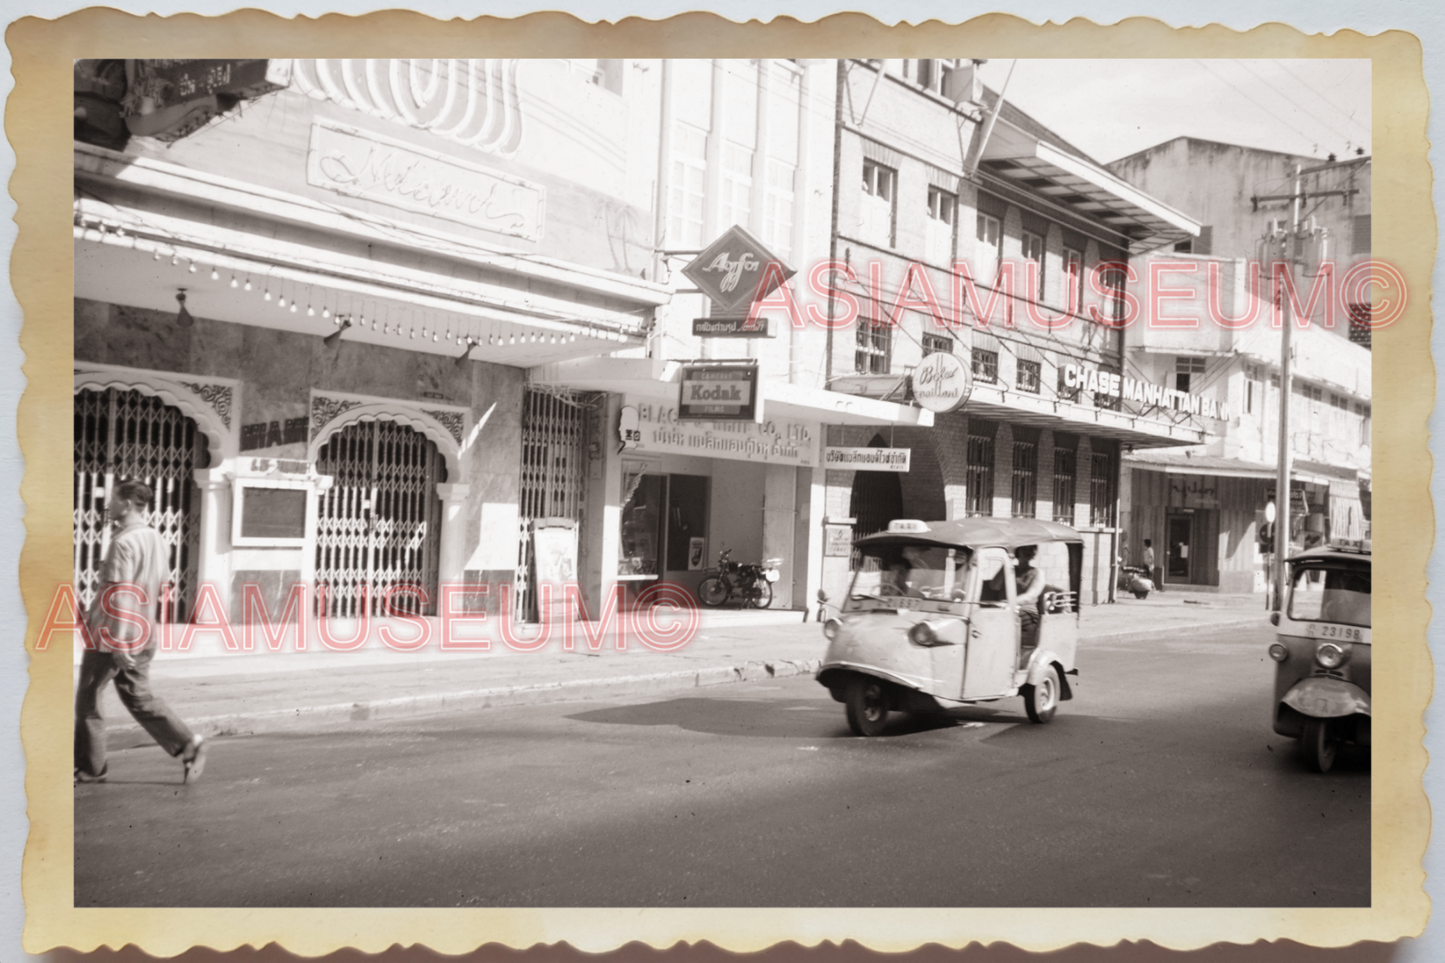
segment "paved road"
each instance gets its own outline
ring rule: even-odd
[[[1305,773],[1291,743],[1268,730],[1269,632],[1232,630],[1183,634],[1155,642],[1095,644],[1082,654],[1080,690],[1048,726],[1030,726],[1017,699],[956,711],[946,720],[898,717],[885,736],[866,741],[848,735],[841,706],[808,677],[726,686],[623,701],[501,709],[404,724],[362,724],[337,731],[218,740],[204,781],[182,788],[177,765],[152,745],[115,753],[110,784],[76,788],[76,906],[609,906],[1298,906],[1369,905],[1369,756],[1352,751],[1325,777]]]

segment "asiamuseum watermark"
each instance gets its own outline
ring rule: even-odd
[[[1198,329],[1206,323],[1241,331],[1263,321],[1278,328],[1286,298],[1300,327],[1316,322],[1331,329],[1343,319],[1352,327],[1382,329],[1398,321],[1410,301],[1405,277],[1396,267],[1380,260],[1358,260],[1342,270],[1332,259],[1311,266],[1307,297],[1286,262],[1237,261],[1155,258],[1140,262],[1102,260],[1080,275],[1066,266],[1065,303],[1049,309],[1028,293],[1041,291],[1039,262],[1001,260],[991,281],[975,277],[972,264],[959,259],[947,270],[909,261],[900,277],[887,278],[888,265],[875,259],[859,265],[846,261],[826,260],[816,263],[805,275],[806,291],[818,300],[801,300],[793,290],[785,266],[773,260],[763,265],[744,329],[765,326],[764,314],[784,312],[795,329],[811,325],[839,330],[854,326],[861,319],[894,326],[907,310],[930,316],[942,327],[999,325],[1008,329],[1026,324],[1044,331],[1062,330],[1081,318],[1108,328],[1127,328],[1142,320],[1148,327],[1181,330]],[[1234,272],[1242,264],[1244,304],[1236,316],[1226,284],[1226,265]],[[940,292],[934,278],[945,273],[949,290]],[[1371,306],[1363,316],[1357,308]]]
[[[45,651],[56,636],[77,632],[83,648],[133,653],[156,643],[161,651],[188,652],[200,638],[218,639],[226,652],[277,652],[309,650],[308,631],[314,628],[319,649],[340,652],[360,650],[373,638],[372,621],[377,620],[375,636],[385,648],[409,653],[434,645],[444,652],[490,651],[495,641],[511,651],[537,652],[556,642],[564,650],[627,650],[631,639],[650,651],[674,652],[690,644],[700,628],[700,614],[691,594],[682,586],[661,581],[640,592],[631,606],[625,605],[625,587],[614,584],[596,621],[588,618],[582,591],[576,583],[538,585],[538,622],[514,622],[512,585],[442,584],[437,590],[437,616],[418,614],[432,604],[432,594],[420,584],[398,583],[385,587],[376,598],[378,613],[373,615],[369,587],[360,584],[351,600],[356,614],[330,616],[327,586],[315,586],[315,609],[309,585],[295,582],[277,613],[270,610],[260,584],[241,584],[240,620],[232,621],[219,591],[210,583],[200,583],[191,604],[191,617],[182,623],[151,619],[156,604],[139,584],[108,584],[98,595],[89,620],[81,610],[73,586],[58,584],[37,637],[36,651]],[[459,609],[465,598],[496,597],[496,614]],[[160,611],[174,611],[174,595],[168,583],[160,588]]]

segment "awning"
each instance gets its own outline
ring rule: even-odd
[[[572,357],[602,355],[643,345],[653,309],[672,297],[665,286],[552,259],[526,257],[450,235],[149,159],[131,157],[88,145],[75,145],[74,292],[77,297],[175,313],[180,291],[192,316],[322,336],[334,333],[341,315],[354,320],[342,339],[458,357],[467,349],[473,359],[523,368]]]
[[[1100,221],[1127,237],[1130,253],[1138,254],[1198,235],[1202,224],[1093,164],[1014,128],[1001,135],[1007,123],[1001,121],[983,154],[982,165],[1004,179]]]
[[[1126,465],[1167,474],[1193,474],[1219,477],[1248,478],[1275,481],[1279,475],[1276,465],[1190,452],[1137,451],[1125,455],[1123,460]],[[1338,484],[1342,478],[1355,479],[1354,469],[1297,461],[1292,465],[1291,480],[1320,485]]]
[[[822,389],[779,382],[763,377],[760,387],[765,417],[774,416],[830,424],[855,425],[885,425],[931,427],[934,423],[934,413],[918,407]],[[587,391],[603,391],[676,402],[679,394],[678,375],[683,362],[640,358],[586,358],[535,367],[528,372],[528,383],[549,385]]]

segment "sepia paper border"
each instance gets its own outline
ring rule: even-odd
[[[275,942],[306,956],[350,946],[369,953],[415,942],[452,955],[491,941],[517,947],[565,940],[581,950],[602,951],[636,940],[658,947],[698,939],[743,952],[790,940],[807,945],[849,939],[879,950],[1000,941],[1035,950],[1130,939],[1183,950],[1220,942],[1290,939],[1323,947],[1416,935],[1429,916],[1421,862],[1429,832],[1422,715],[1431,693],[1433,669],[1426,643],[1425,569],[1433,532],[1425,426],[1434,398],[1435,375],[1430,355],[1430,282],[1437,238],[1425,133],[1428,107],[1419,40],[1398,30],[1371,37],[1350,31],[1311,37],[1280,23],[1241,32],[1218,26],[1176,29],[1143,17],[1104,27],[1082,19],[1039,27],[1007,14],[978,17],[960,25],[882,26],[868,16],[836,15],[815,23],[739,24],[708,14],[595,26],[563,13],[446,22],[406,11],[289,20],[254,10],[214,18],[185,14],[161,19],[96,8],[52,20],[20,19],[6,31],[16,83],[4,121],[18,160],[10,188],[19,205],[11,281],[27,321],[21,334],[28,385],[18,413],[28,537],[20,560],[31,682],[22,713],[30,833],[23,866],[27,951],[135,944],[154,955],[177,954],[196,944],[221,949]],[[1373,244],[1375,256],[1399,267],[1411,285],[1411,305],[1402,319],[1374,335],[1375,388],[1373,538],[1390,576],[1377,587],[1374,618],[1388,644],[1375,655],[1376,706],[1372,788],[1373,906],[1359,909],[554,909],[78,909],[73,906],[73,792],[68,779],[71,732],[71,649],[61,643],[35,654],[36,629],[56,585],[72,578],[69,499],[73,276],[69,205],[72,195],[71,60],[99,56],[397,56],[424,46],[431,56],[466,56],[500,48],[513,57],[591,56],[694,57],[941,55],[946,53],[995,58],[1118,58],[1123,51],[1158,58],[1364,58],[1373,61]]]

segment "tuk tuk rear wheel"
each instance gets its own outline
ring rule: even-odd
[[[845,691],[846,718],[850,729],[855,735],[867,737],[876,736],[882,732],[889,712],[884,685],[881,681],[867,677],[858,677],[850,680]]]
[[[1313,771],[1322,773],[1327,772],[1332,768],[1337,754],[1338,740],[1335,736],[1331,719],[1308,718],[1305,723],[1300,743],[1308,767]]]
[[[1058,707],[1060,692],[1060,686],[1057,670],[1051,665],[1047,665],[1044,671],[1043,677],[1037,685],[1030,684],[1020,687],[1024,699],[1026,711],[1031,722],[1039,724],[1048,722],[1054,715]]]

